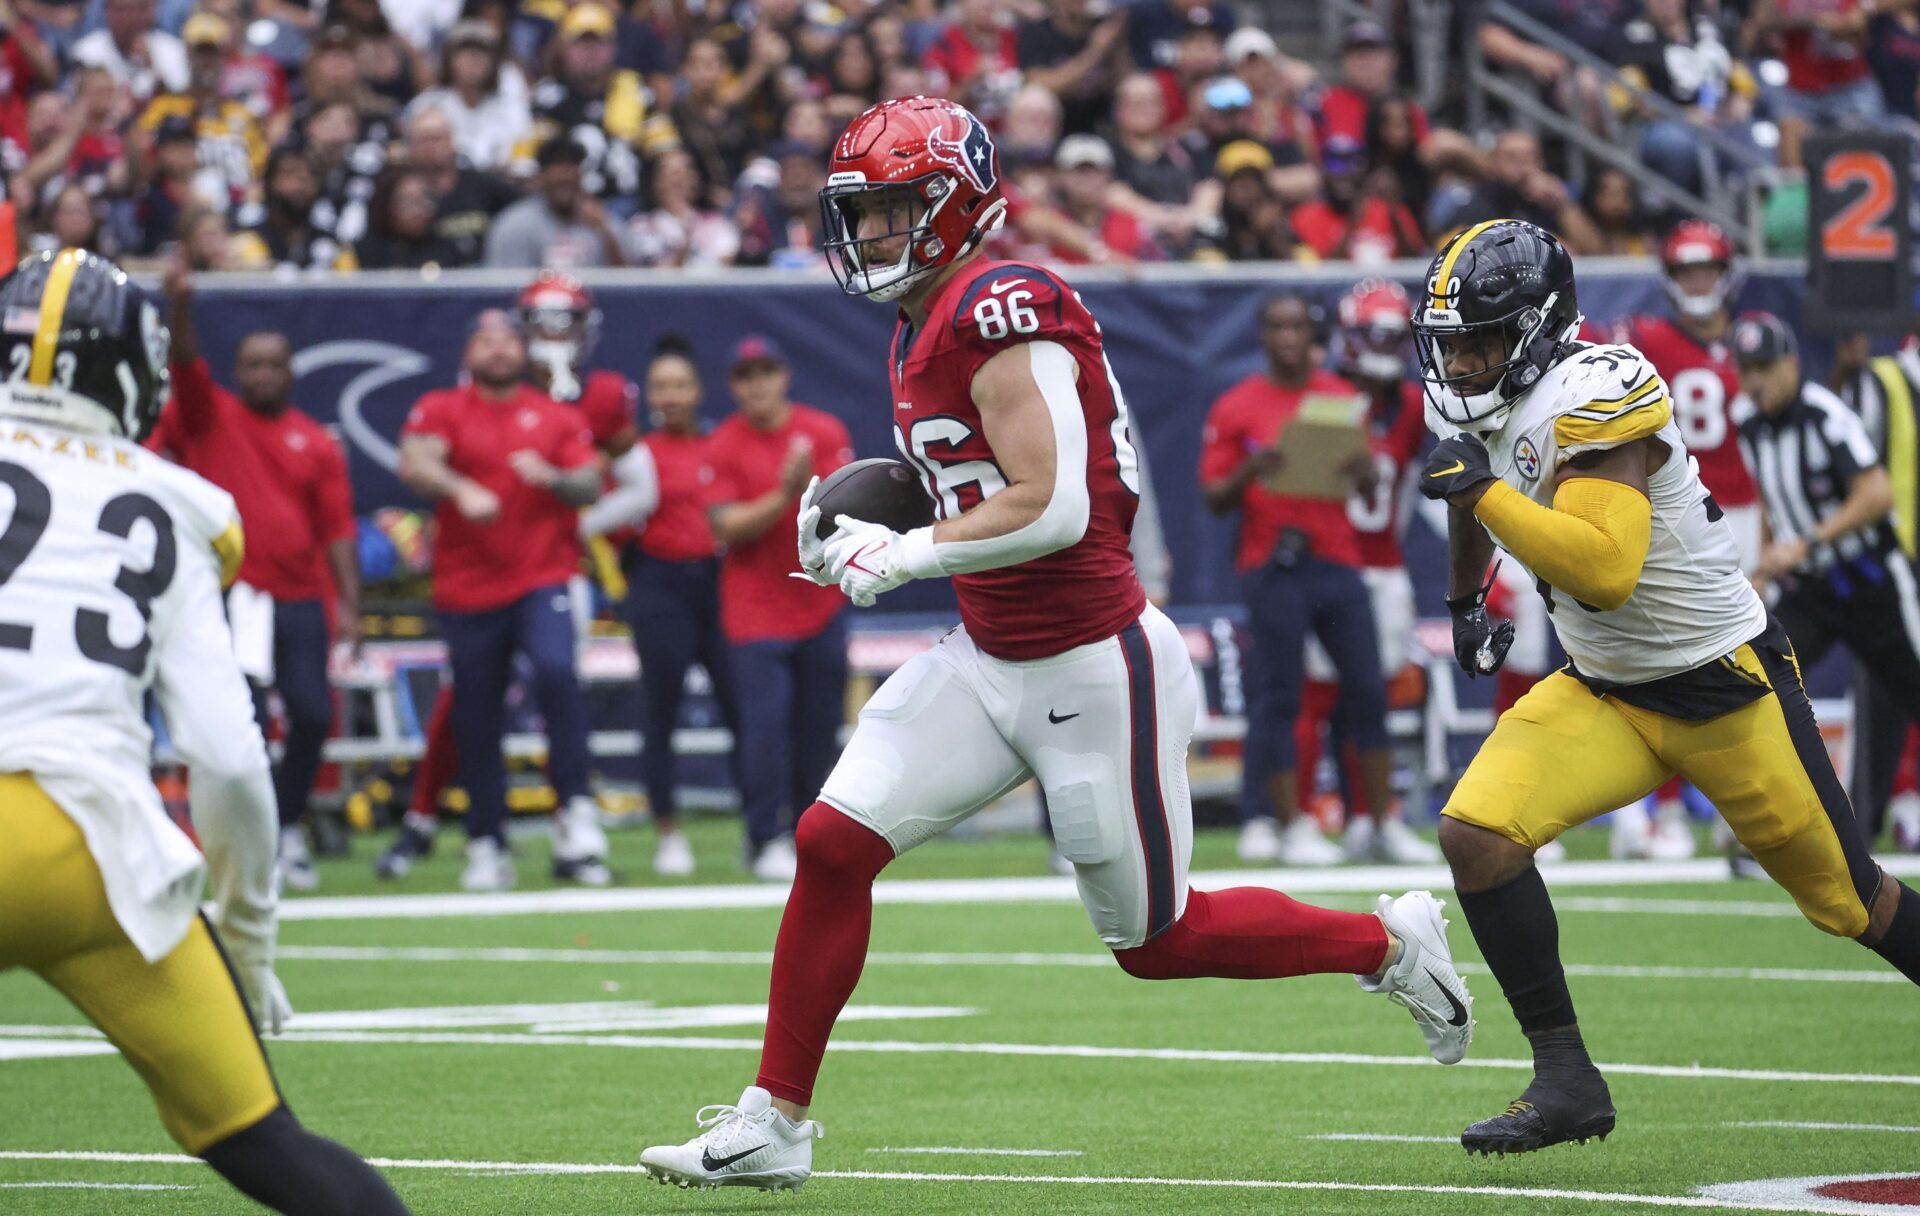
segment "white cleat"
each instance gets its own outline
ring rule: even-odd
[[[1373,859],[1377,845],[1377,838],[1374,819],[1365,815],[1354,815],[1349,818],[1343,831],[1340,843],[1345,859],[1350,862],[1364,862]]]
[[[1382,993],[1411,1012],[1434,1058],[1444,1065],[1458,1063],[1466,1054],[1473,1038],[1472,997],[1453,963],[1442,912],[1444,905],[1428,891],[1412,891],[1396,899],[1383,894],[1378,899],[1375,911],[1387,928],[1402,942],[1401,958],[1377,975],[1355,977],[1364,991]]]
[[[817,1121],[809,1120],[795,1123],[771,1107],[771,1094],[756,1085],[745,1089],[737,1106],[718,1105],[702,1108],[695,1118],[703,1133],[682,1145],[651,1146],[641,1153],[640,1163],[655,1180],[685,1188],[710,1189],[725,1186],[749,1186],[768,1191],[797,1190],[811,1174],[812,1141],[825,1134]]]
[[[1895,847],[1905,852],[1920,852],[1920,793],[1905,792],[1894,795],[1889,805],[1888,815],[1891,820]]]
[[[1257,864],[1270,864],[1278,861],[1280,854],[1280,837],[1274,820],[1265,815],[1244,822],[1239,835],[1236,848],[1238,859],[1243,862]]]
[[[1653,831],[1646,800],[1642,799],[1631,803],[1614,811],[1611,818],[1610,837],[1610,855],[1617,860],[1645,859],[1650,856]]]
[[[460,878],[462,890],[481,893],[511,890],[516,882],[515,870],[510,856],[501,844],[491,837],[481,837],[469,841],[467,847],[467,865]]]
[[[597,803],[590,797],[579,795],[557,810],[553,820],[553,874],[555,878],[588,886],[603,887],[611,883],[611,874],[605,862],[609,847]]]
[[[1686,804],[1676,799],[1656,804],[1653,826],[1649,835],[1647,854],[1650,859],[1663,861],[1684,860],[1693,857],[1697,850],[1697,843],[1691,828]]]
[[[283,889],[300,892],[311,892],[319,886],[319,880],[304,832],[297,826],[289,826],[280,831],[277,865],[278,876]]]
[[[1279,859],[1282,865],[1293,867],[1324,867],[1336,865],[1345,860],[1341,849],[1326,838],[1316,820],[1303,812],[1283,830],[1280,839]]]
[[[662,877],[677,878],[693,876],[695,869],[695,860],[693,852],[684,834],[676,831],[660,835],[653,856],[652,867],[655,874]]]
[[[751,868],[754,877],[760,881],[772,883],[792,883],[797,873],[797,858],[791,839],[782,836],[763,846],[753,860]]]
[[[1389,817],[1378,825],[1376,831],[1375,855],[1381,860],[1390,864],[1405,865],[1438,864],[1443,858],[1438,847],[1417,835],[1399,817]]]

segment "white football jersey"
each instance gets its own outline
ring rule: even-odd
[[[1735,536],[1710,500],[1674,419],[1668,386],[1632,345],[1585,345],[1551,369],[1511,409],[1498,429],[1482,432],[1495,474],[1536,502],[1551,508],[1558,467],[1576,454],[1655,436],[1672,454],[1648,482],[1653,522],[1649,550],[1637,585],[1625,604],[1612,611],[1598,610],[1540,582],[1558,637],[1579,673],[1613,684],[1636,684],[1691,670],[1732,652],[1764,631],[1766,607],[1741,572]],[[1427,423],[1443,438],[1460,432],[1429,406]]]
[[[226,492],[130,442],[0,417],[0,771],[29,772],[80,827],[98,864],[117,920],[148,959],[165,956],[187,931],[203,887],[201,854],[166,814],[150,775],[152,740],[144,705],[149,690],[156,696],[173,742],[195,776],[205,771],[210,789],[222,778],[266,772],[266,759],[247,684],[239,671],[222,607],[221,588],[240,558],[241,534],[233,500]]]

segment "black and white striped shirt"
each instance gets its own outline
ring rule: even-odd
[[[1776,541],[1804,538],[1809,541],[1808,557],[1799,569],[1802,574],[1822,573],[1837,564],[1850,565],[1864,558],[1882,559],[1897,546],[1893,529],[1885,518],[1827,543],[1811,541],[1819,523],[1839,510],[1847,498],[1855,475],[1881,464],[1879,453],[1860,418],[1832,392],[1817,383],[1804,382],[1795,401],[1775,415],[1765,415],[1743,397],[1737,417],[1740,444],[1761,493],[1772,538]]]

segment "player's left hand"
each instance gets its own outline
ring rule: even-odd
[[[879,596],[898,587],[913,578],[904,566],[904,536],[882,525],[839,514],[834,520],[837,530],[823,546],[826,574],[857,607],[871,607]]]
[[[1427,459],[1419,485],[1420,492],[1429,499],[1444,499],[1457,506],[1469,506],[1478,499],[1480,488],[1498,479],[1491,469],[1489,452],[1478,437],[1463,434],[1450,437],[1437,444]]]
[[[818,529],[822,511],[813,501],[821,479],[815,475],[803,491],[798,504],[797,542],[800,573],[794,577],[802,577],[821,586],[834,586],[837,580],[828,576],[826,559],[824,553],[825,543],[819,538]]]

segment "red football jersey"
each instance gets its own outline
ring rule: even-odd
[[[1635,346],[1652,364],[1670,388],[1674,417],[1689,452],[1698,460],[1701,482],[1723,508],[1753,504],[1759,495],[1737,441],[1729,410],[1740,389],[1737,367],[1727,346],[1721,342],[1703,345],[1669,318],[1637,315],[1621,321],[1614,340]]]
[[[1359,544],[1362,564],[1370,568],[1398,568],[1404,565],[1402,543],[1410,517],[1419,455],[1426,438],[1423,392],[1416,381],[1405,381],[1384,399],[1375,399],[1370,415],[1377,484],[1372,496],[1352,495],[1346,507]]]
[[[652,455],[658,480],[659,502],[636,540],[642,552],[651,557],[678,562],[712,559],[718,550],[707,515],[707,481],[709,474],[706,435],[682,436],[655,430],[640,441]]]
[[[1325,369],[1316,369],[1304,386],[1298,388],[1278,386],[1265,371],[1249,375],[1220,396],[1210,408],[1202,435],[1198,475],[1203,484],[1216,482],[1234,472],[1251,453],[1275,444],[1308,395],[1353,396],[1357,390],[1347,381]],[[1267,562],[1285,533],[1294,529],[1304,534],[1315,557],[1342,565],[1360,567],[1363,558],[1346,505],[1337,499],[1311,498],[1275,493],[1256,481],[1245,488],[1241,503],[1236,569],[1244,573]]]
[[[921,471],[941,519],[953,518],[984,501],[1007,485],[970,392],[974,376],[992,356],[1019,342],[1054,342],[1074,356],[1079,370],[1077,388],[1086,434],[1089,522],[1084,536],[1076,544],[1029,562],[952,577],[963,621],[975,644],[994,657],[1015,661],[1046,657],[1115,635],[1144,611],[1145,599],[1128,545],[1138,501],[1138,467],[1123,396],[1104,354],[1099,326],[1076,292],[1055,275],[1034,265],[984,260],[955,274],[930,301],[926,322],[916,330],[903,316],[895,331],[890,361],[896,443],[908,462]]]

